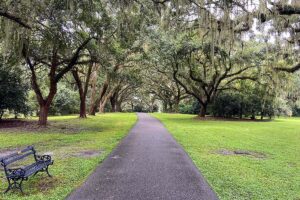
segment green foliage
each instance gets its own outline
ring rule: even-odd
[[[238,117],[243,118],[244,116],[254,118],[258,115],[262,117],[267,116],[270,118],[274,116],[275,112],[274,98],[269,98],[265,99],[257,94],[244,94],[237,92],[225,92],[217,96],[211,107],[211,111],[214,116],[221,117],[231,118],[232,117]],[[259,90],[254,90],[257,91]]]
[[[71,89],[65,85],[62,84],[58,86],[58,90],[57,95],[56,95],[50,108],[50,114],[55,115],[59,115],[74,114],[79,112],[79,106],[78,108],[79,102],[79,96],[78,92]]]
[[[0,120],[5,110],[7,110],[11,111],[15,114],[20,113],[27,115],[29,111],[29,108],[27,104],[27,94],[28,86],[22,80],[22,72],[20,68],[18,67],[11,67],[8,63],[4,63],[0,58]]]
[[[179,104],[179,113],[186,114],[198,114],[200,110],[200,106],[199,102],[193,99],[192,101],[185,101]]]

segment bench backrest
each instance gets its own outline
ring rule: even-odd
[[[6,156],[2,158],[0,158],[0,162],[3,167],[5,167],[10,164],[22,159],[33,154],[34,158],[37,156],[35,154],[36,152],[33,146],[28,146],[28,147],[20,151]]]

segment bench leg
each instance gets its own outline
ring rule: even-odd
[[[5,191],[4,194],[6,194],[10,189],[11,191],[11,187],[10,183],[8,187]]]
[[[33,176],[34,176],[39,172],[41,171],[36,171],[38,172],[35,172]]]
[[[18,188],[19,188],[22,194],[24,194],[22,187],[22,183],[24,179],[21,179],[20,183],[18,184]]]
[[[4,193],[4,194],[8,192],[12,187],[12,186],[11,182],[9,178],[7,178],[8,182],[8,186]]]
[[[4,194],[11,190],[12,189],[19,189],[23,195],[24,193],[22,187],[22,183],[24,179],[23,178],[21,179],[9,179],[8,177],[8,184],[9,184],[7,189],[5,190]],[[21,180],[20,181],[20,182],[17,181]],[[13,182],[13,183],[11,182],[12,180]]]
[[[49,173],[48,167],[50,166],[47,166],[46,168],[46,172],[50,178],[51,177],[53,176]]]

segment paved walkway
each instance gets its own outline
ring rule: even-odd
[[[217,199],[215,194],[206,182],[201,174],[194,165],[188,156],[158,120],[147,114],[139,113],[138,116],[139,120],[129,134],[112,153],[95,171],[82,186],[72,193],[67,199],[74,200],[155,200],[210,200]]]

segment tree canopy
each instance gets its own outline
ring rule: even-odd
[[[73,91],[78,91],[80,117],[85,118],[87,112],[93,116],[96,112],[134,110],[134,106],[144,104],[144,110],[152,111],[154,107],[160,107],[167,112],[179,112],[181,103],[189,104],[195,100],[200,106],[199,115],[203,117],[207,114],[230,115],[274,115],[280,108],[278,101],[291,101],[291,110],[297,110],[298,97],[292,98],[290,93],[283,92],[281,85],[282,77],[291,92],[291,86],[298,87],[300,63],[299,57],[300,45],[300,3],[296,0],[175,0],[136,0],[132,1],[108,0],[29,1],[5,0],[0,2],[0,47],[1,57],[4,61],[13,58],[12,70],[16,72],[21,65],[31,84],[31,91],[35,92],[37,109],[40,125],[46,125],[49,111],[53,101],[66,101],[62,96],[56,97],[57,93],[68,93],[70,98],[74,98]],[[227,101],[239,103],[238,110],[225,111],[219,107]]]

